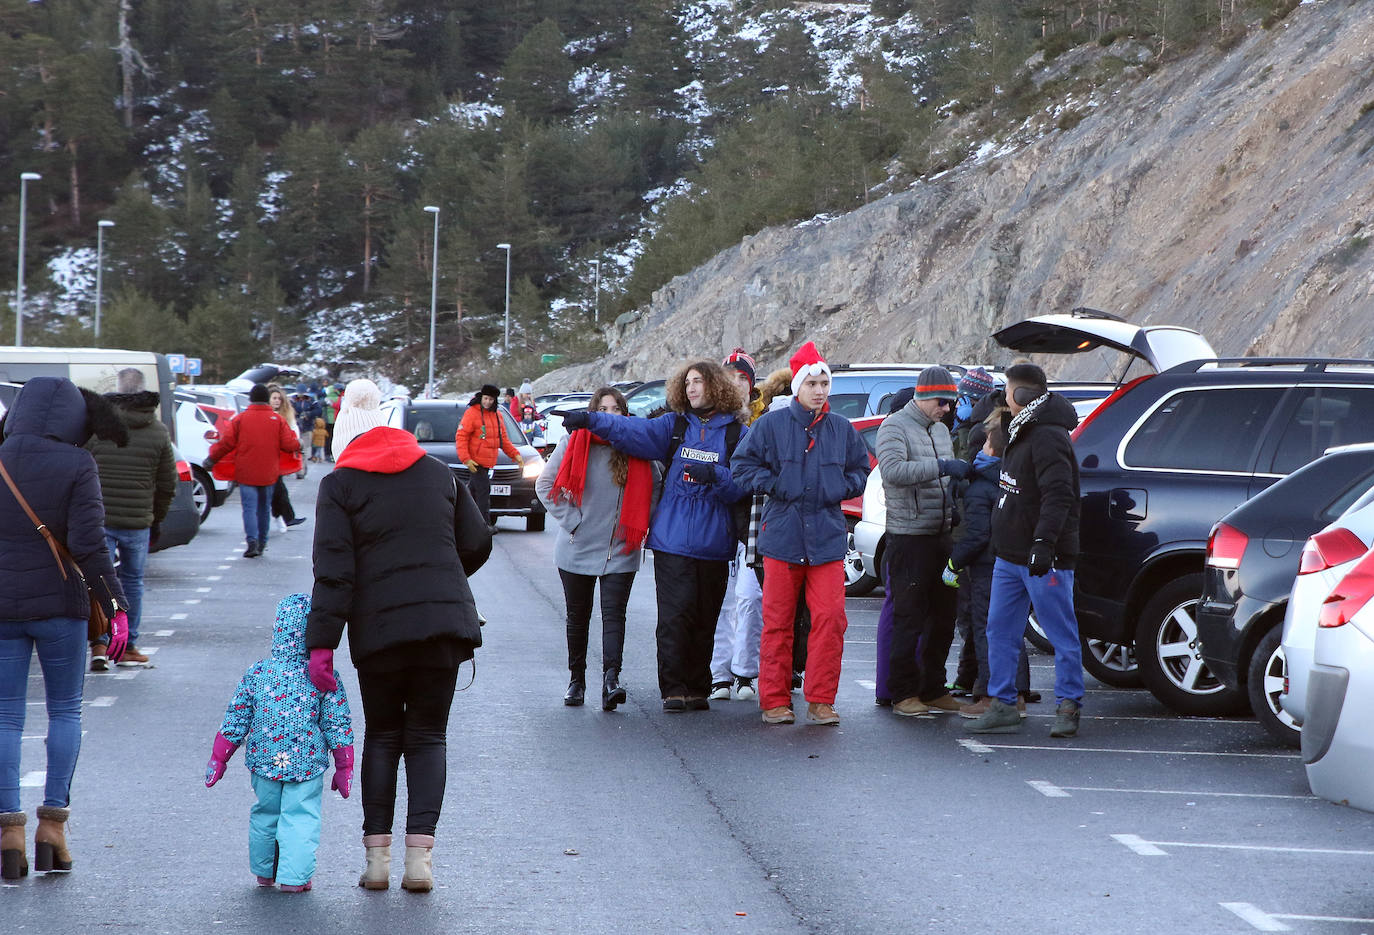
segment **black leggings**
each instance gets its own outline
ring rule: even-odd
[[[284,481],[280,476],[274,486],[271,504],[271,511],[273,516],[279,517],[288,522],[294,520],[296,516]]]
[[[405,833],[433,835],[440,815],[446,780],[446,729],[457,678],[457,668],[412,668],[391,672],[357,671],[365,722],[365,733],[360,776],[364,835],[392,833],[397,785],[397,771],[403,755],[406,763],[408,812]]]
[[[573,676],[582,676],[585,671],[594,593],[598,581],[600,580],[602,628],[602,670],[622,668],[627,605],[635,576],[635,572],[606,574],[599,577],[573,573],[560,569],[566,605],[566,633],[568,652],[568,667]]]

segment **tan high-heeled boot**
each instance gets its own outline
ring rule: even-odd
[[[28,874],[28,865],[25,834],[26,814],[22,812],[0,813],[0,878],[11,880],[20,878]]]
[[[72,867],[72,860],[65,837],[65,828],[70,816],[70,809],[61,807],[39,806],[37,810],[38,823],[35,835],[35,870],[40,872],[55,871],[70,871]]]
[[[363,839],[366,855],[366,864],[365,869],[359,880],[359,886],[369,890],[386,890],[389,886],[389,870],[391,858],[391,834],[376,834],[372,835],[364,835]]]
[[[405,869],[401,885],[403,889],[414,892],[429,892],[433,886],[432,849],[435,840],[433,835],[407,834],[405,838],[406,849],[404,864]]]

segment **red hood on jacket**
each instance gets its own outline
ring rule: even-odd
[[[404,430],[385,426],[369,430],[350,441],[342,454],[336,461],[336,467],[346,467],[375,473],[392,474],[404,471],[426,455],[412,434]]]

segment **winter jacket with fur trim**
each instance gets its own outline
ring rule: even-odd
[[[105,510],[105,526],[120,529],[145,529],[165,518],[176,492],[177,480],[174,455],[168,430],[155,416],[161,400],[156,392],[145,391],[131,394],[105,394],[128,426],[130,442],[122,448],[107,440],[92,438],[85,446],[96,459]]]
[[[1041,538],[1055,545],[1054,567],[1067,570],[1074,568],[1079,549],[1080,488],[1078,467],[1069,432],[1078,425],[1076,411],[1066,399],[1051,392],[1042,404],[1024,411],[1025,421],[1011,433],[1003,459],[1000,480],[1001,495],[992,522],[992,541],[997,557],[1019,565],[1027,565],[1032,542]]]
[[[382,426],[360,435],[347,446],[332,472],[322,480],[318,491],[313,555],[315,583],[306,634],[307,647],[336,648],[346,627],[354,665],[383,649],[434,639],[455,639],[465,645],[467,658],[482,642],[475,604],[467,580],[485,562],[491,551],[491,533],[465,486],[457,484],[449,466],[427,455],[408,431]]]
[[[301,464],[299,436],[294,425],[285,420],[266,403],[253,403],[221,428],[221,437],[210,449],[209,458],[214,464],[214,477],[223,480],[232,480],[248,486],[274,486],[279,477],[299,470]]]
[[[91,433],[85,398],[70,380],[52,377],[35,377],[26,382],[5,418],[4,440],[0,447],[0,460],[39,519],[65,544],[108,615],[114,613],[114,603],[128,607],[105,545],[104,512],[96,463],[89,452],[81,448]],[[90,609],[87,591],[80,578],[69,567],[66,580],[47,544],[4,483],[0,481],[0,620],[31,620],[63,617],[78,618],[83,628]]]
[[[682,445],[673,449],[673,435],[678,414],[672,411],[653,419],[589,412],[589,427],[591,431],[631,457],[670,462],[664,475],[662,495],[652,517],[647,544],[650,549],[708,561],[731,561],[736,553],[737,539],[730,507],[748,493],[733,480],[727,457],[726,427],[738,419],[735,414],[713,414],[704,421],[694,412],[686,413],[687,429]],[[716,474],[715,483],[698,483],[686,478],[685,467],[690,463],[713,464]],[[743,446],[750,430],[742,425],[739,446]]]
[[[785,408],[764,414],[753,424],[735,454],[732,467],[737,484],[767,497],[762,516],[757,549],[763,556],[795,564],[817,565],[844,559],[847,547],[847,527],[840,502],[863,492],[869,469],[868,449],[848,419],[829,411],[812,427],[814,415],[794,399]]]
[[[350,708],[341,679],[335,692],[322,693],[310,682],[304,637],[309,600],[305,594],[293,594],[279,602],[270,656],[253,664],[244,674],[226,711],[220,730],[225,739],[244,748],[246,768],[258,775],[274,781],[303,782],[324,774],[330,763],[329,750],[354,745]]]

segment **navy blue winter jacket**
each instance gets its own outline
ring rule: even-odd
[[[730,561],[735,557],[737,542],[730,507],[747,493],[733,481],[731,467],[726,464],[726,428],[737,419],[734,414],[713,414],[704,422],[694,413],[686,413],[687,429],[682,445],[672,451],[673,433],[678,414],[672,411],[652,420],[598,412],[590,412],[589,429],[613,447],[636,458],[671,462],[664,476],[662,495],[652,516],[647,544],[651,550],[711,561]],[[693,482],[684,473],[687,463],[709,463],[715,465],[716,481],[710,485]],[[736,457],[751,432],[742,426]]]
[[[755,422],[734,456],[735,482],[748,489],[767,496],[758,541],[758,552],[764,556],[795,564],[817,565],[844,559],[847,547],[847,528],[840,503],[863,492],[870,468],[868,450],[848,419],[829,411],[812,428],[813,414],[793,399],[786,408],[765,413]]]
[[[104,541],[104,508],[96,464],[92,455],[81,447],[90,436],[86,403],[77,387],[65,378],[35,377],[24,384],[5,420],[5,436],[0,448],[0,459],[35,514],[68,549],[107,613],[112,616],[116,599],[121,608],[127,606]],[[0,481],[0,620],[30,620],[70,617],[84,620],[89,614],[89,598],[79,576],[69,567],[65,581],[49,546],[4,483]]]
[[[979,564],[992,564],[995,557],[991,549],[991,530],[992,514],[1000,495],[999,478],[1001,467],[1001,458],[994,458],[991,462],[975,468],[963,496],[961,535],[953,548],[950,561],[954,568],[960,569]]]

